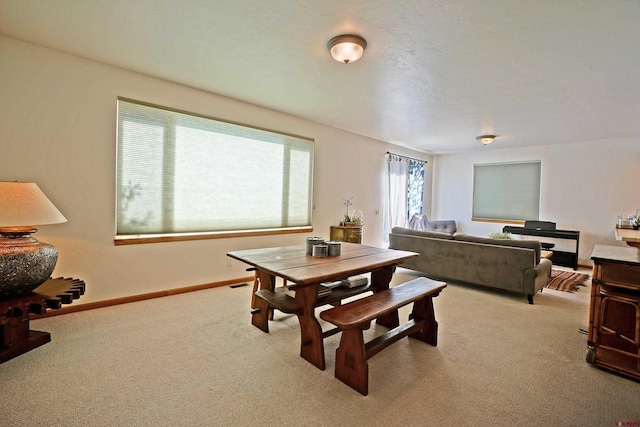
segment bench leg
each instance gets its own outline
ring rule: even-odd
[[[368,395],[368,366],[363,335],[363,331],[359,329],[349,329],[343,331],[339,347],[336,351],[335,372],[335,377],[351,387],[363,395]]]
[[[415,301],[410,319],[418,320],[423,319],[425,320],[425,325],[421,330],[409,335],[412,337],[437,347],[438,324],[435,318],[432,295],[419,300]]]
[[[273,310],[265,300],[258,298],[253,294],[251,302],[252,324],[267,333],[269,332],[268,321]],[[275,277],[267,273],[257,270],[255,279],[260,289],[267,289],[273,291],[275,288]]]
[[[269,333],[269,325],[268,325],[270,306],[266,301],[256,297],[255,303],[255,307],[252,311],[252,318],[251,323],[255,326],[260,329],[264,332]]]
[[[261,289],[260,285],[260,281],[256,273],[254,280],[251,301],[251,313],[256,313],[259,309],[257,302],[258,297],[254,294],[260,289]],[[269,307],[269,315],[268,319],[273,321],[274,317],[274,309],[271,307]],[[247,269],[246,271],[255,270],[255,268],[251,269]]]

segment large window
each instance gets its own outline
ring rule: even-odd
[[[407,218],[410,219],[413,214],[422,214],[423,210],[424,190],[424,168],[425,162],[423,161],[413,159],[409,159],[409,163],[407,184],[407,193],[408,205]]]
[[[532,161],[530,162],[479,164],[474,165],[473,212],[473,220],[522,221],[539,219],[540,181],[541,161]]]
[[[155,238],[160,241],[183,238],[223,237],[247,234],[267,234],[281,232],[309,231],[311,227],[313,158],[313,140],[217,120],[119,98],[118,103],[117,156],[116,243],[132,243],[136,240],[151,241]]]

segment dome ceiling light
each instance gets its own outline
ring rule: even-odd
[[[341,35],[334,37],[328,42],[327,46],[334,60],[338,62],[342,62],[346,64],[354,62],[361,58],[367,46],[367,43],[365,39],[356,35],[346,34],[348,35]]]
[[[483,135],[475,137],[477,138],[475,139],[482,144],[485,145],[491,144],[494,140],[496,136],[494,135]]]

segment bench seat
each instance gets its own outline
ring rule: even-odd
[[[321,312],[320,318],[337,326],[342,332],[340,347],[336,350],[335,377],[364,395],[368,395],[368,365],[367,360],[385,348],[404,337],[409,336],[436,346],[438,325],[435,319],[432,298],[436,296],[446,287],[446,283],[421,277],[361,299]],[[382,335],[365,344],[362,332],[369,328],[372,320],[383,318],[397,319],[397,309],[414,302],[409,321],[401,325],[397,325]]]
[[[264,300],[272,307],[274,307],[285,313],[292,314],[298,314],[301,310],[301,306],[295,302],[295,299],[288,295],[283,292],[274,292],[270,290],[266,289],[262,289],[255,292],[255,296]]]
[[[273,319],[273,308],[288,314],[300,314],[302,311],[300,304],[290,295],[286,293],[284,287],[278,287],[273,291],[266,289],[261,289],[254,292],[254,297],[251,313],[259,317],[259,322],[263,331],[268,332],[268,320]],[[344,299],[370,291],[370,284],[352,288],[338,287],[333,289],[329,295],[323,296],[318,298],[315,304],[316,308],[325,305],[339,306]],[[323,336],[329,336],[340,331],[336,329],[330,331],[324,332]]]

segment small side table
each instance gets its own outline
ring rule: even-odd
[[[69,304],[85,293],[85,282],[79,279],[69,278],[57,278],[48,280],[29,294],[15,297],[0,298],[0,364],[49,342],[51,338],[48,332],[29,330],[30,314],[44,314],[47,309],[59,309],[64,304]]]
[[[335,241],[346,242],[360,244],[362,243],[362,226],[330,226],[330,240]]]

